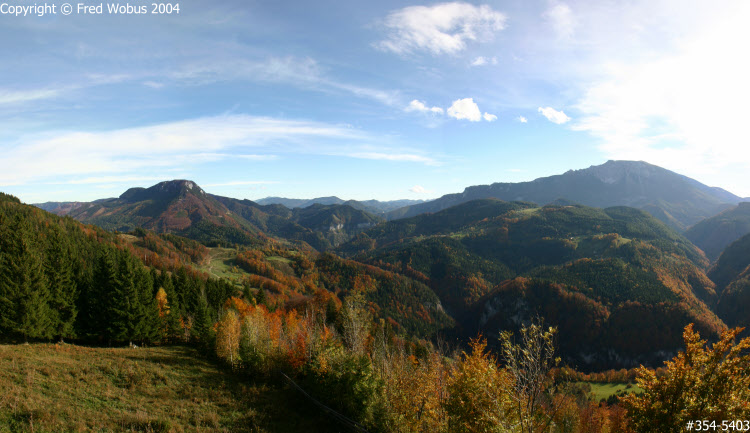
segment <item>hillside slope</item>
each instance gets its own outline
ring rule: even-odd
[[[118,198],[98,200],[90,203],[77,203],[73,206],[63,206],[49,210],[54,214],[69,216],[84,223],[97,225],[107,230],[130,231],[139,227],[162,233],[172,233],[198,240],[207,244],[235,243],[249,245],[262,243],[264,236],[257,228],[243,219],[237,217],[216,199],[208,194],[193,182],[186,180],[174,180],[159,183],[149,188],[130,188]]]
[[[538,314],[561,328],[561,349],[567,360],[582,366],[633,366],[640,362],[654,363],[680,348],[682,328],[691,321],[708,336],[715,336],[725,326],[708,307],[717,301],[714,285],[703,273],[709,262],[690,242],[644,211],[625,207],[599,209],[576,205],[538,207],[528,203],[477,199],[436,213],[385,223],[367,231],[339,249],[369,263],[394,269],[423,281],[437,293],[446,309],[457,321],[464,338],[480,332],[493,336],[501,329],[516,328]],[[564,321],[584,317],[592,320],[584,327]]]
[[[542,205],[549,204],[560,198],[593,207],[629,206],[645,210],[674,229],[682,231],[701,220],[714,215],[741,201],[739,197],[721,189],[709,187],[687,177],[644,162],[628,161],[609,161],[604,164],[579,170],[569,171],[564,174],[540,178],[529,182],[513,183],[495,183],[491,185],[472,186],[465,189],[463,193],[446,195],[436,200],[395,210],[387,215],[388,219],[411,217],[423,213],[436,212],[454,205],[477,199],[494,198],[509,201],[529,201]]]
[[[186,180],[174,180],[160,183],[149,188],[131,188],[116,199],[103,199],[88,203],[58,203],[52,202],[36,205],[55,214],[69,216],[82,222],[96,225],[105,229],[128,232],[140,227],[160,233],[172,233],[191,238],[210,246],[239,244],[249,246],[262,244],[270,237],[286,240],[304,242],[320,251],[325,251],[348,240],[354,235],[380,222],[382,218],[366,211],[342,204],[314,204],[307,207],[290,209],[279,204],[260,205],[249,200],[241,200],[209,194],[193,182]]]
[[[750,279],[750,234],[747,234],[729,245],[722,253],[716,263],[710,270],[708,275],[714,282],[720,297],[717,308],[717,314],[730,326],[741,326],[746,328],[750,326]]]
[[[56,432],[66,431],[217,432],[332,432],[339,426],[322,416],[319,410],[300,398],[294,390],[260,382],[250,384],[241,374],[235,374],[206,360],[194,349],[178,346],[146,348],[89,348],[63,344],[35,344],[29,345],[0,346],[0,389],[4,390],[0,404],[0,431],[33,431]]]
[[[726,247],[746,234],[750,233],[750,202],[742,202],[736,206],[724,211],[719,214],[701,221],[690,228],[685,232],[685,236],[705,252],[707,256],[710,260],[715,261]]]

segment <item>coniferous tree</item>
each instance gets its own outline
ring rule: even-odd
[[[172,284],[172,280],[169,276],[162,274],[161,286],[165,292],[168,306],[168,313],[166,317],[166,326],[167,338],[174,340],[181,338],[182,334],[181,317],[179,300]]]
[[[153,292],[153,281],[150,273],[144,267],[139,267],[136,272],[136,285],[139,295],[137,302],[137,312],[139,321],[137,328],[136,337],[141,341],[151,342],[163,339],[163,332],[160,323],[158,306],[156,298]]]
[[[258,305],[262,305],[266,307],[268,307],[268,302],[266,294],[264,289],[262,287],[260,288],[259,288],[255,296],[256,304]]]
[[[139,312],[138,310],[139,298],[135,278],[135,272],[132,263],[125,254],[118,253],[117,263],[118,281],[114,288],[109,298],[106,328],[108,337],[113,340],[118,341],[131,341],[138,337]]]
[[[53,315],[55,337],[64,338],[75,337],[74,325],[77,314],[77,309],[75,303],[77,296],[77,285],[74,277],[71,256],[71,247],[64,239],[59,228],[55,228],[50,239],[45,267],[51,297],[50,305]]]
[[[13,277],[11,273],[11,267],[14,261],[15,242],[13,242],[15,234],[10,225],[9,219],[4,212],[0,212],[0,335],[8,335],[13,331],[15,320],[14,322],[15,301],[16,295]]]
[[[39,339],[50,339],[53,334],[53,315],[49,305],[50,296],[46,278],[42,266],[44,258],[40,250],[31,241],[31,235],[32,229],[29,222],[19,216],[11,226],[11,235],[0,276],[0,296],[3,310],[2,326],[11,332],[23,336],[26,341],[30,338]]]
[[[181,266],[173,275],[173,284],[176,292],[179,299],[179,303],[182,309],[183,314],[185,314],[189,311],[195,311],[197,304],[197,297],[191,283],[185,268]]]
[[[204,296],[199,296],[195,312],[193,326],[191,331],[194,339],[202,346],[206,348],[212,347],[213,335],[212,323],[210,318],[210,314],[207,302]]]
[[[114,292],[120,284],[119,274],[116,259],[116,250],[105,246],[98,253],[92,279],[85,287],[79,299],[79,328],[83,334],[92,337],[102,337],[111,338],[106,327],[111,318],[109,314],[110,306]]]

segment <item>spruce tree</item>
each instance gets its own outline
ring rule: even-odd
[[[182,338],[182,332],[180,307],[179,300],[176,295],[174,288],[172,284],[172,279],[168,276],[163,276],[161,286],[164,289],[169,307],[169,312],[166,317],[166,325],[167,337],[172,341]]]
[[[50,307],[53,314],[54,336],[61,339],[75,336],[74,325],[77,314],[77,310],[75,302],[77,297],[77,285],[74,277],[71,256],[71,248],[61,234],[61,229],[54,227],[53,233],[50,238],[45,265],[45,272],[47,277],[50,293]]]
[[[139,324],[138,322],[137,338],[141,341],[152,342],[162,340],[164,333],[160,323],[159,312],[156,298],[153,292],[153,282],[151,274],[144,267],[140,267],[136,272],[136,285],[139,295],[138,306]]]
[[[139,309],[139,303],[140,299],[135,279],[136,279],[134,267],[132,261],[128,255],[123,253],[118,253],[118,274],[119,280],[113,291],[109,300],[108,309],[108,320],[106,327],[108,337],[116,341],[124,342],[126,341],[131,342],[139,336],[138,334],[141,315]]]
[[[120,283],[116,259],[116,250],[109,247],[102,247],[99,252],[91,283],[87,284],[80,298],[80,324],[81,332],[90,337],[103,337],[111,339],[107,325],[111,319],[110,307],[114,293]]]
[[[10,335],[15,327],[15,311],[17,292],[15,288],[15,280],[12,271],[12,267],[15,262],[15,251],[17,244],[15,241],[16,234],[10,225],[10,219],[4,211],[5,207],[0,207],[0,335]]]
[[[209,348],[212,346],[213,336],[212,322],[210,318],[210,314],[207,302],[204,296],[199,296],[194,316],[192,331],[193,338],[204,348]]]
[[[11,307],[2,320],[4,325],[10,328],[11,332],[21,335],[26,341],[30,338],[37,339],[50,339],[53,334],[53,315],[49,305],[50,295],[42,265],[44,258],[42,252],[31,241],[32,228],[28,220],[16,220],[15,230],[13,234],[8,256],[6,257],[0,283],[2,287],[4,308]]]
[[[266,307],[268,307],[268,302],[266,294],[264,289],[262,287],[258,289],[258,290],[255,297],[256,303],[258,305],[262,305]]]

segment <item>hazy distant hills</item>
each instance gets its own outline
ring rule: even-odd
[[[350,200],[345,201],[335,196],[329,197],[322,197],[311,199],[294,199],[278,197],[267,197],[256,201],[259,205],[280,204],[288,208],[305,208],[315,204],[328,205],[337,205],[344,204],[360,210],[375,214],[382,214],[407,206],[423,203],[423,200],[411,200],[407,199],[388,201],[369,200],[363,201]]]
[[[686,239],[646,212],[628,207],[595,208],[578,205],[551,205],[542,207],[526,202],[505,202],[493,198],[467,202],[438,212],[380,224],[358,235],[338,250],[368,263],[397,271],[426,283],[439,297],[447,312],[455,318],[464,337],[480,332],[495,336],[498,330],[513,328],[539,314],[560,329],[561,353],[569,361],[582,366],[632,366],[642,362],[653,362],[666,353],[673,353],[682,345],[681,332],[686,324],[693,322],[702,334],[714,336],[725,326],[711,310],[717,299],[713,284],[703,272],[709,263],[702,253]]]
[[[719,214],[699,222],[685,232],[685,236],[704,251],[709,259],[716,260],[725,248],[730,244],[750,232],[750,202],[742,202],[736,206],[724,211]]]
[[[461,203],[482,198],[495,198],[508,201],[526,201],[544,205],[560,199],[595,207],[628,206],[645,210],[671,227],[681,231],[740,202],[741,198],[719,188],[710,187],[690,178],[645,162],[635,161],[609,161],[604,164],[579,170],[569,171],[564,174],[540,178],[530,182],[512,183],[495,183],[491,185],[472,186],[465,189],[463,193],[449,194],[433,201],[413,205],[392,211],[387,214],[388,219],[404,218],[430,212],[436,212]]]
[[[359,209],[354,208],[345,204],[314,204],[307,207],[299,207],[291,209],[280,204],[270,204],[262,205],[249,200],[241,200],[218,196],[212,196],[234,213],[249,222],[262,231],[274,236],[289,240],[296,240],[303,241],[321,251],[329,249],[346,241],[353,235],[373,226],[379,222],[383,221],[383,218]]]

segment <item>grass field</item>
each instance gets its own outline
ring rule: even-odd
[[[634,384],[630,385],[622,383],[605,383],[587,382],[591,387],[591,399],[597,402],[602,399],[606,400],[612,395],[624,396],[627,393],[636,393],[644,391],[641,388]]]
[[[198,269],[207,273],[215,278],[223,278],[234,281],[238,281],[240,276],[248,274],[235,265],[235,258],[237,253],[235,249],[225,248],[210,248],[209,255],[207,259]]]
[[[339,425],[330,425],[317,410],[301,400],[294,391],[263,382],[253,383],[251,378],[230,372],[199,357],[194,349],[185,347],[129,348],[89,348],[63,344],[33,344],[29,345],[0,345],[0,432],[66,432],[70,431],[125,432],[317,432],[339,431]]]

